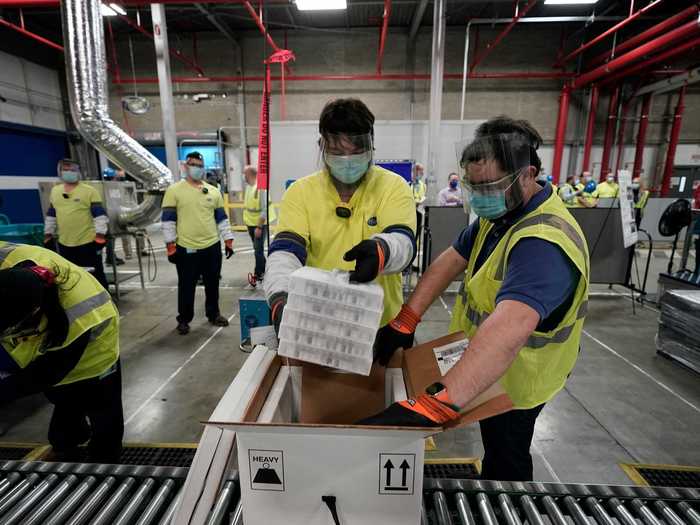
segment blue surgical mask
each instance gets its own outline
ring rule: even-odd
[[[204,175],[204,169],[203,167],[195,166],[188,165],[188,175],[194,180],[198,181],[202,179]]]
[[[79,178],[79,174],[77,172],[73,171],[61,171],[61,178],[65,183],[69,183],[70,184],[78,182]]]
[[[449,186],[453,189],[456,189],[458,185],[459,181],[457,180],[452,180],[449,182]]]
[[[325,161],[332,176],[340,182],[347,184],[353,184],[360,180],[369,168],[372,157],[372,152],[368,151],[363,153],[351,155],[337,155],[325,154]]]
[[[478,216],[485,219],[490,220],[496,219],[506,214],[508,210],[505,197],[505,191],[501,192],[485,194],[480,194],[476,192],[472,192],[470,196],[469,201],[472,211]]]

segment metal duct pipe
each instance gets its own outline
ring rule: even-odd
[[[69,101],[72,117],[79,132],[89,143],[132,176],[142,182],[148,191],[142,203],[134,207],[122,209],[119,215],[119,222],[124,225],[142,226],[151,223],[159,212],[163,193],[172,181],[172,175],[169,169],[137,142],[116,125],[109,115],[107,90],[105,49],[102,18],[99,0],[64,0],[61,4],[61,11]]]

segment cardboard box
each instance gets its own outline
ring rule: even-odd
[[[418,346],[404,353],[398,352],[386,369],[374,366],[369,376],[344,373],[310,364],[284,360],[277,356],[268,364],[266,372],[260,376],[256,391],[249,397],[244,415],[238,421],[213,419],[208,424],[227,431],[235,431],[239,473],[243,505],[243,520],[246,525],[271,525],[293,523],[313,525],[333,525],[331,513],[322,497],[335,496],[338,515],[341,523],[419,524],[421,510],[425,437],[441,432],[442,428],[382,427],[356,426],[354,422],[377,413],[390,404],[423,391],[426,386],[440,379],[441,374],[432,348],[460,339],[463,335],[456,334]],[[470,404],[455,425],[459,426],[512,409],[507,395],[496,385]]]

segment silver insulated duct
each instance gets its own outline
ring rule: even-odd
[[[118,216],[121,225],[143,226],[154,221],[158,214],[164,191],[172,183],[172,175],[169,169],[137,142],[116,125],[109,115],[106,73],[106,65],[103,24],[99,0],[61,0],[61,9],[69,100],[72,117],[79,132],[87,141],[117,165],[144,184],[148,192],[141,204],[132,208],[123,208]]]

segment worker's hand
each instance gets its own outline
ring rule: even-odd
[[[416,327],[421,320],[420,316],[407,305],[403,306],[397,317],[379,330],[376,337],[374,345],[374,351],[375,359],[381,366],[386,366],[394,353],[398,348],[402,348],[406,350],[413,346]]]
[[[452,403],[446,389],[443,389],[435,395],[424,393],[418,397],[394,403],[382,412],[359,421],[354,424],[358,425],[387,426],[432,427],[440,426],[459,417],[459,408]]]
[[[279,336],[279,331],[284,309],[286,305],[288,295],[285,293],[281,293],[273,297],[270,303],[271,313],[271,321],[275,329],[275,333]]]
[[[177,256],[177,252],[176,243],[167,243],[166,246],[166,250],[168,261],[173,264],[176,264]]]
[[[254,236],[256,239],[260,239],[262,237],[263,231],[262,227],[261,226],[257,226],[254,231]]]
[[[229,239],[224,241],[225,247],[225,257],[226,259],[230,259],[233,255],[234,254],[233,247],[233,239]]]
[[[43,242],[43,244],[46,249],[53,250],[55,249],[55,245],[54,238],[51,234],[45,234]]]
[[[365,283],[374,280],[384,269],[385,263],[389,256],[389,248],[385,241],[378,238],[373,238],[362,241],[344,254],[343,259],[346,261],[356,261],[355,270],[350,273],[350,281],[360,283]]]
[[[107,240],[106,236],[103,234],[99,234],[98,232],[95,237],[94,241],[98,250],[98,251],[104,248],[106,244]]]

